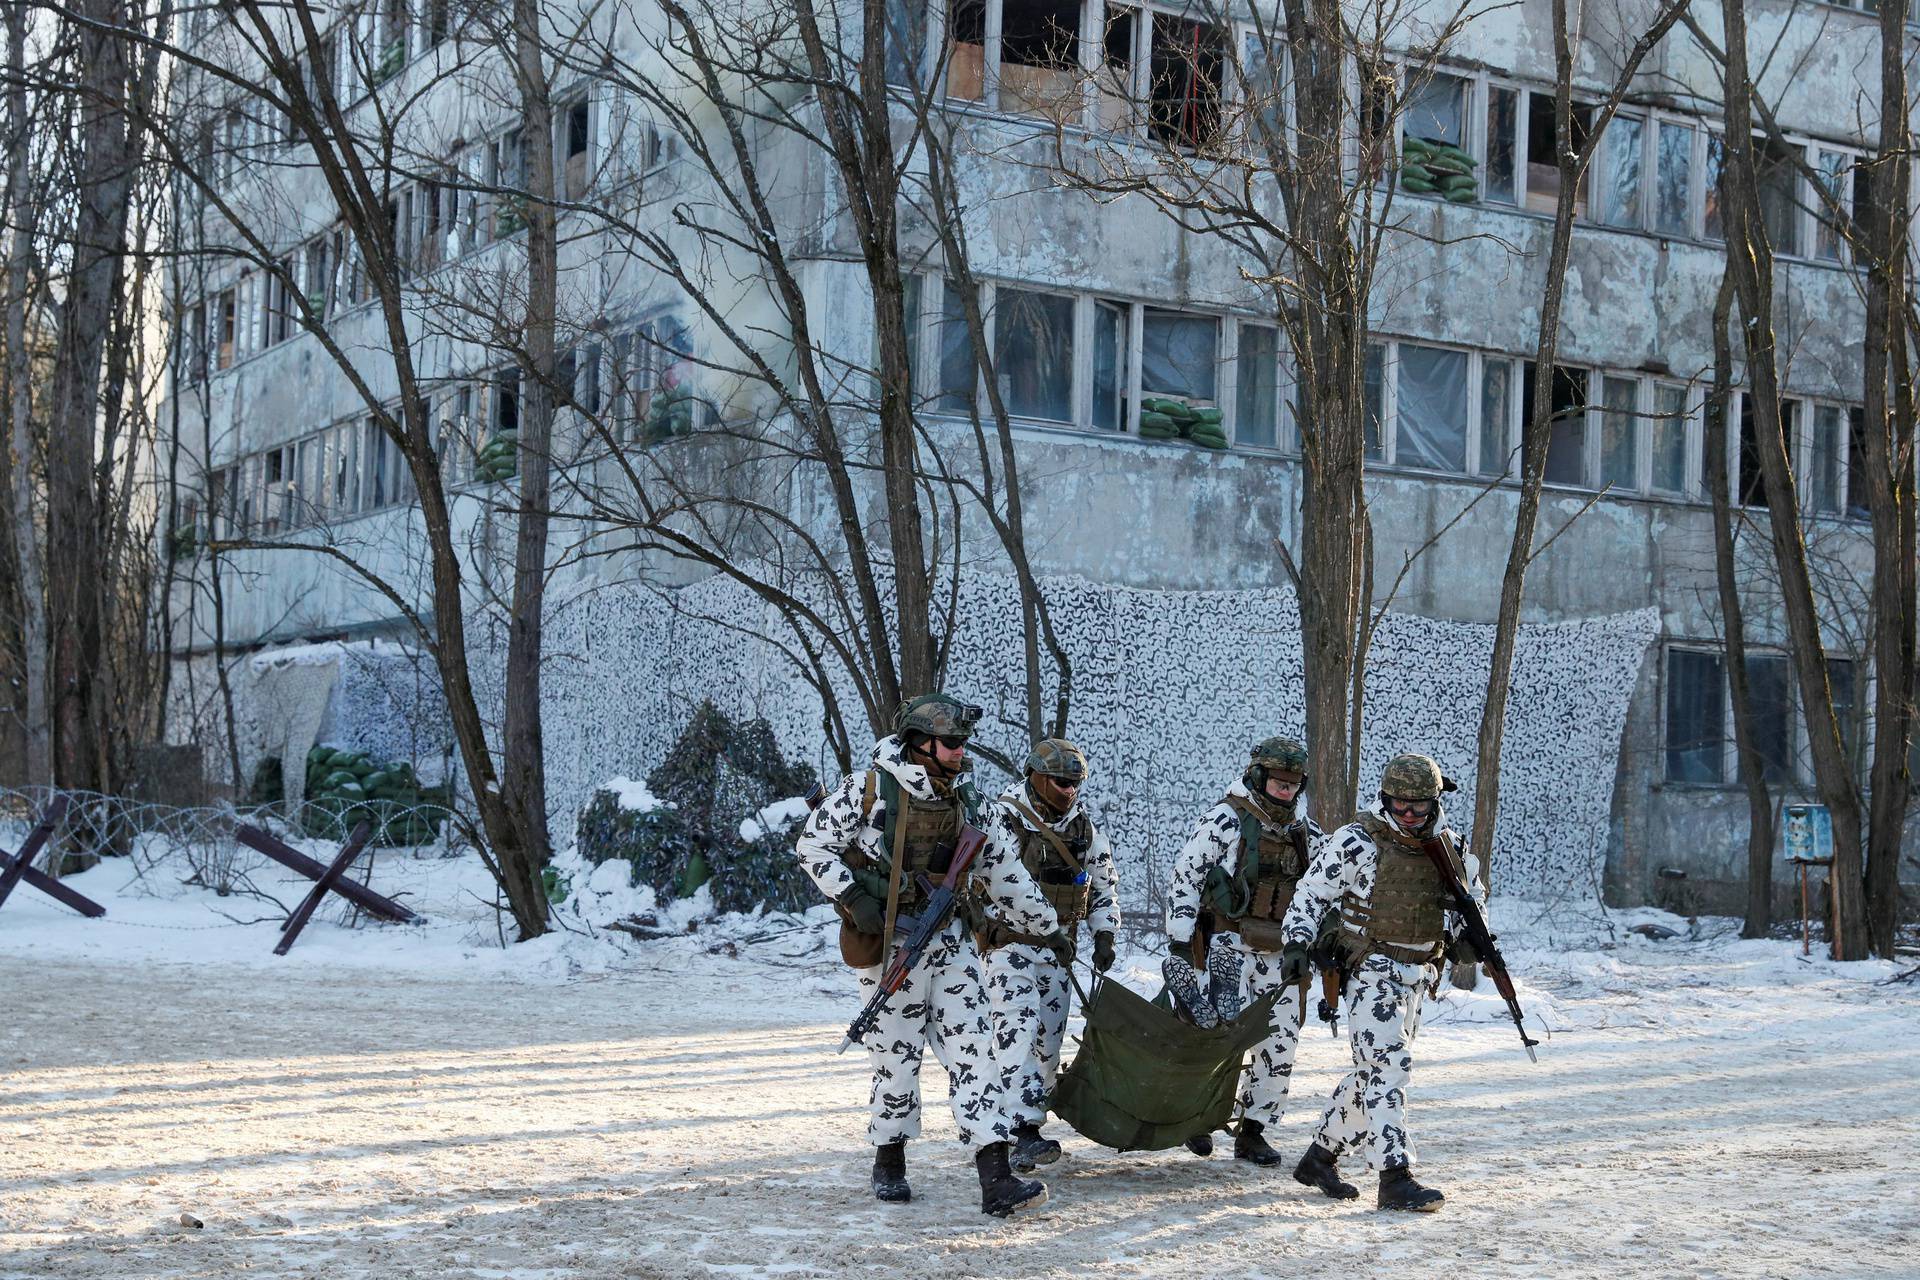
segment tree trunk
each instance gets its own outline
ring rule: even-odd
[[[549,862],[542,712],[543,607],[550,519],[552,436],[555,398],[557,279],[555,136],[550,88],[544,63],[539,6],[534,0],[513,0],[515,54],[528,168],[526,235],[528,290],[521,338],[523,370],[519,388],[518,507],[514,580],[505,673],[505,702],[502,741],[502,800],[517,838],[495,850],[523,940],[544,931],[548,908],[539,871]]]
[[[48,564],[61,564],[62,572],[50,582],[49,609],[52,655],[52,720],[55,781],[66,788],[96,790],[104,783],[99,767],[105,728],[96,722],[99,705],[96,689],[104,658],[99,583],[102,572],[94,473],[104,349],[112,317],[122,303],[124,241],[132,174],[129,118],[124,110],[129,77],[127,44],[112,31],[130,21],[112,0],[80,0],[76,10],[82,21],[72,27],[82,82],[78,109],[76,205],[66,296],[58,329],[47,445]]]
[[[38,196],[32,183],[29,110],[24,68],[27,25],[25,7],[11,4],[6,9],[9,81],[7,96],[10,149],[8,192],[12,229],[8,264],[6,335],[9,393],[9,431],[12,529],[21,611],[21,638],[25,705],[26,784],[49,785],[53,780],[48,680],[48,622],[33,473],[32,407],[34,364],[31,347],[32,261]]]
[[[1771,922],[1771,872],[1773,845],[1772,803],[1764,775],[1764,767],[1753,732],[1744,631],[1744,616],[1736,578],[1735,549],[1728,478],[1726,414],[1732,391],[1732,354],[1729,333],[1733,296],[1731,277],[1723,277],[1713,315],[1714,376],[1705,412],[1705,473],[1712,506],[1716,573],[1730,687],[1738,765],[1749,804],[1747,905],[1742,937],[1765,938]]]
[[[1913,729],[1916,653],[1916,525],[1914,467],[1915,417],[1907,328],[1909,231],[1907,199],[1911,174],[1911,129],[1904,111],[1882,112],[1878,156],[1873,166],[1865,234],[1867,276],[1864,397],[1865,451],[1873,545],[1872,661],[1875,674],[1865,906],[1868,941],[1875,955],[1893,957],[1899,904],[1899,865],[1911,780],[1908,764]],[[1908,0],[1881,0],[1881,102],[1905,103],[1908,91],[1905,61]]]
[[[1805,718],[1818,791],[1831,816],[1835,848],[1833,872],[1837,925],[1832,953],[1836,959],[1858,959],[1867,954],[1860,800],[1831,698],[1826,663],[1782,413],[1776,344],[1772,316],[1774,279],[1773,254],[1759,208],[1754,162],[1744,0],[1724,0],[1726,39],[1726,151],[1722,185],[1728,210],[1727,261],[1742,312],[1748,387],[1752,398],[1756,449],[1766,490],[1769,526],[1790,643],[1790,656]]]
[[[1500,796],[1500,769],[1513,660],[1527,570],[1531,562],[1553,417],[1553,377],[1581,163],[1572,145],[1572,93],[1573,61],[1566,0],[1554,0],[1552,8],[1556,67],[1555,123],[1559,189],[1536,346],[1534,392],[1523,419],[1520,488],[1511,543],[1502,581],[1486,695],[1477,737],[1475,801],[1471,843],[1483,884],[1489,886]]]

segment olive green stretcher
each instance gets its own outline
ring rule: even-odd
[[[1085,1030],[1073,1061],[1059,1073],[1052,1095],[1052,1111],[1077,1132],[1099,1144],[1121,1150],[1162,1150],[1225,1126],[1233,1113],[1246,1053],[1267,1037],[1277,993],[1268,993],[1245,1008],[1235,1020],[1202,1030],[1179,1018],[1170,1007],[1142,997],[1119,982],[1096,976],[1090,997],[1082,993]]]

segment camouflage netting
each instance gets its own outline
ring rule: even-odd
[[[1087,752],[1093,771],[1087,795],[1112,834],[1126,893],[1139,906],[1164,876],[1193,819],[1243,769],[1249,745],[1274,733],[1304,733],[1297,604],[1291,591],[1155,592],[1056,578],[1045,582],[1055,621],[1076,662],[1071,738]],[[545,682],[550,799],[558,831],[569,829],[599,782],[618,775],[639,776],[663,763],[700,704],[708,699],[735,718],[764,718],[781,751],[835,772],[821,737],[819,703],[774,648],[744,633],[756,628],[778,635],[778,625],[745,590],[716,579],[681,591],[670,603],[639,589],[600,588],[550,605],[547,641],[556,658]],[[1658,620],[1652,609],[1521,629],[1502,771],[1503,804],[1494,872],[1495,891],[1580,905],[1597,903],[1619,747],[1630,695]],[[1379,628],[1368,663],[1368,731],[1363,741],[1362,792],[1370,795],[1387,757],[1410,749],[1434,756],[1461,787],[1447,808],[1463,824],[1473,805],[1475,742],[1492,627],[1393,614]],[[1019,761],[1030,745],[1008,727],[1022,706],[1017,597],[1012,580],[977,576],[963,586],[949,690],[987,707],[978,738]],[[504,628],[475,625],[471,637],[504,653]],[[1002,782],[983,767],[983,791]]]
[[[647,884],[663,895],[685,895],[707,882],[715,905],[723,910],[797,909],[812,905],[816,894],[792,857],[792,823],[756,821],[756,815],[773,803],[803,794],[814,785],[815,773],[809,765],[789,763],[780,753],[770,726],[763,719],[737,724],[709,702],[701,702],[660,765],[646,776],[647,789],[662,805],[648,809],[626,808],[614,791],[596,791],[582,810],[576,830],[579,853],[590,865],[621,858],[632,866],[633,883]]]

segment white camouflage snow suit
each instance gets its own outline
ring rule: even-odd
[[[1011,1122],[1040,1125],[1045,1119],[1058,1069],[1071,995],[1066,965],[1048,947],[1012,940],[989,949],[985,961],[996,1054]],[[1090,932],[1119,931],[1116,876],[1110,842],[1088,815],[1091,843],[1077,854],[1088,876],[1087,927]],[[989,829],[999,863],[1021,863],[1023,846],[1038,828],[1015,806],[1014,800],[1037,816],[1044,812],[1024,781],[1008,789],[994,804]],[[1060,819],[1045,824],[1065,839],[1086,809],[1077,796],[1072,806]]]
[[[1212,948],[1227,948],[1239,957],[1241,1006],[1273,990],[1283,992],[1274,1007],[1268,1037],[1259,1044],[1241,1077],[1239,1113],[1271,1129],[1284,1112],[1301,1025],[1304,999],[1298,985],[1281,986],[1279,949],[1255,949],[1237,933],[1220,933],[1212,940]],[[1230,800],[1252,801],[1266,812],[1272,808],[1254,799],[1242,780],[1229,786],[1226,797],[1203,815],[1177,856],[1170,883],[1166,932],[1172,942],[1192,939],[1201,910],[1210,909],[1203,892],[1210,868],[1219,867],[1231,875],[1238,866],[1242,851],[1241,816]],[[1295,824],[1305,823],[1309,853],[1324,835],[1313,819],[1296,809]]]
[[[1438,962],[1404,961],[1370,947],[1351,969],[1341,998],[1354,1066],[1337,1087],[1312,1140],[1337,1158],[1362,1149],[1370,1171],[1411,1165],[1415,1153],[1406,1129],[1406,1096],[1411,1070],[1410,1040],[1417,1027],[1422,1000],[1438,973]],[[1286,944],[1313,945],[1325,913],[1335,909],[1348,921],[1372,904],[1381,854],[1367,828],[1357,821],[1335,831],[1322,842],[1285,918]],[[1464,839],[1446,829],[1445,808],[1438,808],[1431,830],[1449,838],[1464,850]],[[1456,912],[1445,911],[1445,940],[1450,945],[1460,930]],[[1375,819],[1389,824],[1392,819],[1378,808],[1369,811]],[[1468,885],[1475,885],[1472,864],[1468,864]]]
[[[995,1065],[981,962],[974,940],[957,913],[923,955],[904,986],[887,1001],[866,1041],[873,1070],[868,1137],[876,1147],[920,1135],[920,1068],[928,1046],[949,1075],[952,1109],[963,1145],[974,1151],[1009,1138],[1010,1126]],[[885,802],[878,787],[872,807],[863,820],[868,770],[850,773],[810,816],[797,841],[796,854],[805,871],[827,897],[837,899],[855,882],[841,852],[855,846],[884,868]],[[1056,928],[1053,912],[1015,859],[1008,860],[991,840],[971,867],[971,880],[999,917],[1043,937]],[[873,747],[871,768],[891,774],[904,794],[923,801],[935,800],[936,792],[925,768],[908,760],[901,739],[890,735]],[[870,1000],[878,988],[882,965],[857,970],[862,1002]]]

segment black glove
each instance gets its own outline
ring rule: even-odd
[[[1463,933],[1452,939],[1446,947],[1446,957],[1457,966],[1473,965],[1480,960],[1477,950],[1470,939]]]
[[[1045,946],[1057,956],[1064,963],[1070,959],[1074,949],[1074,940],[1072,935],[1065,930],[1057,928],[1045,938]]]
[[[1110,969],[1116,960],[1115,934],[1111,931],[1104,930],[1095,932],[1095,938],[1092,961],[1095,971],[1103,973]]]
[[[1285,945],[1282,950],[1279,976],[1283,984],[1297,983],[1309,977],[1310,967],[1307,948],[1303,943],[1293,942]]]
[[[877,935],[882,934],[885,928],[885,903],[856,883],[844,890],[838,900],[856,930],[861,933]]]

